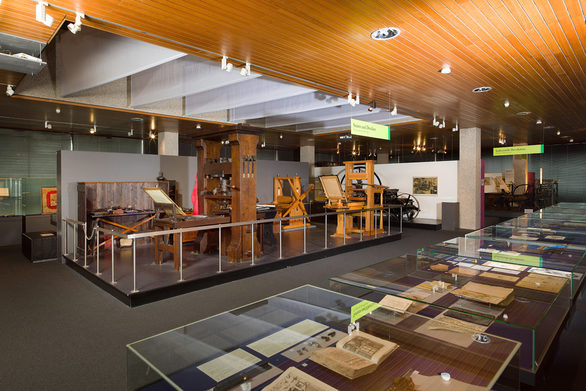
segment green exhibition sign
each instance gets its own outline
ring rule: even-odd
[[[373,123],[362,121],[355,119],[351,119],[351,134],[354,135],[390,140],[390,127],[388,126]]]
[[[531,154],[540,154],[544,152],[544,147],[543,143],[538,145],[528,145],[505,147],[497,147],[493,148],[493,156],[506,156],[510,155]]]
[[[502,262],[517,264],[527,266],[542,267],[542,258],[537,256],[526,255],[520,254],[512,254],[505,252],[496,252],[492,254],[492,260]]]
[[[351,307],[351,322],[354,322],[369,313],[375,310],[381,306],[380,304],[366,300],[356,304]]]

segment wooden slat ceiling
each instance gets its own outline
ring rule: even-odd
[[[461,127],[479,126],[494,129],[508,126],[521,127],[519,134],[542,132],[535,124],[536,120],[582,138],[586,115],[586,27],[583,0],[459,0],[327,1],[243,0],[202,2],[159,0],[53,0],[47,10],[55,19],[54,27],[48,28],[34,21],[34,1],[4,0],[0,6],[0,31],[46,42],[53,36],[57,27],[64,18],[72,19],[74,10],[82,11],[88,16],[83,24],[140,39],[217,61],[222,54],[237,60],[252,62],[252,70],[340,95],[349,90],[367,100],[375,99],[380,107],[397,104],[400,112],[428,119],[435,113],[446,120],[450,129],[457,120]],[[388,26],[398,27],[402,33],[391,41],[375,41],[370,38],[371,31]],[[471,89],[490,85],[494,90],[484,94],[472,94]],[[437,71],[445,64],[451,65],[452,73],[445,76]],[[515,114],[522,111],[531,112],[527,120],[519,121]],[[508,109],[502,105],[507,98],[510,102]]]

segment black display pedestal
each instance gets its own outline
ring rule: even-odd
[[[53,231],[46,231],[42,232],[28,232],[22,234],[22,253],[32,262],[39,262],[53,260],[57,259],[57,234]]]

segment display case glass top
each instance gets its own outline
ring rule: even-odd
[[[573,233],[586,235],[586,227],[583,221],[573,221],[562,219],[545,219],[520,217],[514,219],[508,220],[497,224],[497,226],[502,226],[522,228],[528,228],[536,230],[538,229],[547,232],[556,233],[554,232],[563,233]]]
[[[292,374],[312,386],[307,390],[361,390],[386,391],[397,381],[411,382],[421,390],[436,390],[447,383],[460,389],[490,390],[498,379],[514,389],[518,386],[518,342],[463,327],[456,328],[442,321],[404,311],[397,312],[384,307],[375,308],[358,320],[360,332],[347,336],[352,306],[364,302],[357,298],[311,286],[304,286],[299,288],[127,345],[128,390],[157,390],[169,389],[180,390],[290,390],[297,388],[281,388],[282,381],[291,379]],[[335,362],[348,354],[355,358],[334,365],[323,359],[326,355]],[[375,363],[369,372],[363,372],[359,364],[366,359]],[[442,380],[440,373],[449,374],[449,380]],[[351,368],[351,374],[340,367]]]
[[[504,239],[511,242],[520,243],[528,243],[541,246],[562,245],[569,249],[581,251],[586,251],[586,232],[582,233],[573,232],[563,233],[553,232],[537,229],[506,226],[492,226],[471,232],[465,235],[466,238],[487,239]]]
[[[550,342],[556,334],[570,308],[570,281],[566,278],[531,272],[534,268],[439,254],[427,255],[404,255],[338,276],[330,277],[330,288],[336,291],[377,302],[390,295],[409,300],[406,310],[423,315],[446,318],[454,322],[467,322],[482,332],[491,333],[521,341],[521,369],[534,373],[545,355]]]

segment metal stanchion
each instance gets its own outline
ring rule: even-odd
[[[307,253],[306,238],[306,218],[304,214],[303,219],[303,232],[304,246],[304,250],[303,252],[304,254]]]
[[[183,247],[182,232],[180,232],[179,235],[179,271],[180,277],[179,282],[185,281],[183,279],[183,250],[182,252]]]
[[[112,270],[111,277],[111,283],[113,284],[117,283],[115,281],[115,274],[114,255],[114,249],[115,247],[114,236],[112,233],[111,240],[111,247],[112,251],[111,252],[112,263],[111,272]]]
[[[346,213],[344,210],[343,215],[343,243],[345,246],[346,242]]]
[[[67,255],[68,249],[68,224],[69,224],[66,220],[65,223],[65,237],[64,254],[62,255]]]
[[[251,223],[251,262],[252,260],[251,264],[254,265],[254,247],[255,242],[254,233],[254,223]]]
[[[84,268],[88,269],[87,258],[87,222],[84,222],[83,224],[84,238]]]
[[[362,243],[362,209],[360,209],[360,240]]]
[[[400,213],[399,217],[400,225],[400,233],[403,233],[402,226],[402,206],[400,206]]]
[[[219,233],[218,239],[219,243],[218,248],[219,255],[218,256],[218,269],[217,273],[221,273],[222,272],[221,261],[222,240],[221,227],[222,226],[218,227]]]
[[[281,259],[283,258],[282,251],[282,221],[283,220],[279,219],[279,259]]]
[[[97,274],[98,276],[101,275],[100,270],[100,264],[99,266],[100,258],[100,241],[99,243],[100,232],[95,228],[94,228],[96,236],[96,244],[97,242],[96,249],[96,254],[97,270]]]
[[[390,236],[391,232],[391,225],[390,220],[391,222],[391,209],[389,206],[387,212],[388,225],[388,229],[387,236]]]
[[[374,221],[374,237],[377,238],[377,228],[378,230],[377,224],[376,211],[372,211],[372,213]]]
[[[328,215],[326,210],[325,214],[325,218],[324,233],[324,248],[327,249],[328,247]]]
[[[131,292],[131,293],[135,293],[139,291],[137,290],[136,285],[136,237],[133,241],[133,289]]]

